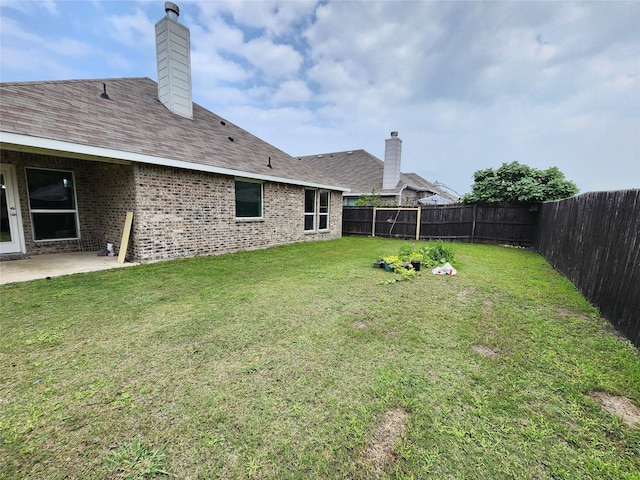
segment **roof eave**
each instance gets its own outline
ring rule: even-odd
[[[349,188],[288,178],[267,175],[178,160],[166,157],[160,157],[113,149],[86,145],[8,132],[0,131],[0,148],[35,153],[44,153],[52,155],[94,161],[124,164],[135,162],[225,175],[308,187],[345,192],[351,191]]]

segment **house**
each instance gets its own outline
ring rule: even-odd
[[[305,156],[301,157],[304,162],[337,176],[350,190],[343,193],[342,202],[344,206],[353,206],[361,195],[369,195],[373,192],[380,196],[381,201],[399,205],[436,204],[449,204],[457,202],[459,198],[414,173],[401,173],[401,153],[402,141],[398,136],[398,132],[391,132],[391,137],[385,140],[385,158],[384,162],[364,150],[357,150]]]
[[[119,250],[127,212],[134,212],[127,251],[128,260],[143,262],[262,248],[296,242],[339,238],[341,234],[341,197],[345,188],[330,180],[327,174],[263,141],[229,121],[192,102],[189,30],[178,22],[179,8],[168,1],[165,5],[167,15],[156,24],[158,83],[146,78],[0,83],[0,157],[2,188],[0,259],[101,248],[111,242]]]

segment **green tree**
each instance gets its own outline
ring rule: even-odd
[[[566,180],[563,173],[556,167],[551,167],[545,170],[539,170],[515,161],[510,163],[503,163],[501,167],[495,170],[491,168],[476,171],[473,176],[474,180],[472,191],[461,198],[461,203],[493,203],[508,202],[537,204],[545,201],[561,199],[573,196],[578,193],[578,188],[573,182]]]

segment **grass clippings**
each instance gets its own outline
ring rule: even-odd
[[[623,396],[614,395],[604,392],[592,392],[591,397],[601,405],[603,409],[619,418],[626,427],[633,428],[640,425],[640,408],[633,404],[630,399]]]

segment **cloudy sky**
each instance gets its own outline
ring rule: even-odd
[[[556,166],[583,191],[640,188],[640,1],[575,2],[349,1],[178,1],[181,22],[191,29],[193,100],[294,156],[363,149],[383,160],[385,140],[394,129],[403,140],[402,169],[442,183],[461,194],[469,191],[475,171],[515,160],[540,169]],[[164,1],[0,1],[0,81],[16,81],[132,77],[156,77],[154,23],[164,16]]]

